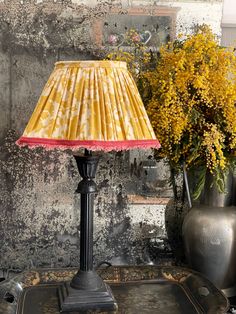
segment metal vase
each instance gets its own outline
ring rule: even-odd
[[[206,180],[205,188],[201,198],[199,205],[195,205],[186,216],[183,223],[182,230],[184,244],[186,257],[189,264],[192,268],[202,273],[229,297],[236,295],[236,216],[235,197],[235,187],[233,183],[233,174],[229,173],[226,184],[227,190],[226,194],[221,193],[214,187],[211,188],[212,178],[208,173]]]

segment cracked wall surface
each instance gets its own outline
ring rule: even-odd
[[[74,192],[80,179],[73,156],[68,153],[57,150],[49,152],[40,148],[32,150],[16,147],[15,142],[22,133],[56,61],[66,59],[100,59],[104,54],[96,39],[96,21],[102,21],[114,8],[121,14],[127,14],[127,8],[134,6],[144,8],[148,5],[147,14],[151,14],[156,5],[168,5],[182,8],[177,18],[177,26],[191,24],[192,18],[187,16],[187,5],[192,6],[188,2],[174,1],[111,1],[65,0],[61,1],[23,0],[0,1],[0,185],[0,269],[21,269],[44,266],[56,267],[77,266],[79,262],[79,195]],[[155,161],[150,151],[143,152],[132,151],[130,152],[113,152],[102,155],[99,165],[96,179],[99,191],[95,198],[94,255],[96,264],[104,260],[111,261],[115,264],[124,263],[136,264],[153,262],[159,263],[161,258],[172,256],[169,238],[174,239],[173,230],[180,229],[181,219],[173,210],[173,206],[159,203],[146,204],[129,202],[129,194],[148,192],[153,196],[167,199],[173,196],[171,188],[168,184],[170,174],[168,166],[162,161],[157,164],[155,176],[145,178],[145,167]],[[198,1],[200,7],[196,7],[197,0],[192,7],[195,13],[195,22],[205,20],[210,13],[212,25],[219,34],[221,1]],[[172,225],[171,231],[168,226],[170,221]]]

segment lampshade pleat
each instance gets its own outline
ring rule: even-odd
[[[98,86],[99,92],[100,104],[99,108],[101,113],[101,125],[103,132],[102,130],[101,136],[104,138],[108,138],[108,128],[107,124],[108,122],[109,112],[108,112],[110,108],[106,108],[105,104],[106,100],[106,94],[105,90],[102,85],[103,85],[103,83],[100,79]],[[101,72],[97,75],[101,77],[102,76],[101,69],[100,71]],[[105,117],[107,117],[107,121],[105,121]]]
[[[126,81],[124,80],[124,76],[121,74],[118,78],[120,82],[120,89],[121,93],[120,97],[122,100],[121,104],[122,106],[122,115],[126,118],[123,120],[125,131],[125,136],[127,137],[128,135],[132,137],[136,136],[134,135],[136,126],[133,122],[133,114],[131,99],[128,92],[129,90],[129,84],[126,84]],[[129,103],[129,107],[127,109],[126,103]],[[128,119],[130,123],[126,123],[126,122]],[[122,82],[125,82],[122,85],[121,80],[122,78]],[[143,134],[140,133],[141,136],[143,136]]]
[[[117,104],[119,104],[119,100],[120,102],[118,95],[117,89],[115,87],[114,94],[114,102]],[[118,136],[117,131],[118,133],[118,127],[121,131],[122,133],[123,131],[123,129],[120,123],[120,122],[119,120],[119,125],[117,125],[116,129],[115,127],[116,131],[116,135],[115,133],[116,139]],[[115,110],[112,110],[112,121],[115,121],[115,114],[116,114]],[[118,113],[118,108],[117,111]],[[123,136],[124,138],[124,133]],[[113,128],[114,130],[114,127]]]
[[[71,93],[71,97],[69,97],[68,102],[70,109],[68,113],[68,127],[66,137],[69,138],[70,138],[71,133],[73,133],[73,122],[72,124],[73,118],[72,114],[73,102],[73,98],[74,98]],[[76,80],[71,80],[70,84],[69,85],[71,89],[72,90],[76,90],[75,88],[75,84]],[[72,71],[72,75],[73,75],[77,76],[77,72],[76,69],[73,69]]]
[[[17,142],[19,145],[42,146],[49,148],[57,147],[64,148],[76,149],[84,147],[93,150],[117,150],[135,148],[144,148],[153,147],[158,148],[160,145],[155,136],[137,88],[132,77],[128,71],[124,62],[104,61],[69,61],[65,62],[57,62],[53,71],[47,82],[33,114],[28,123],[23,135]]]
[[[124,139],[127,139],[128,134],[127,129],[128,131],[128,125],[126,124],[126,120],[129,113],[128,114],[127,109],[125,105],[127,102],[125,96],[126,98],[126,92],[125,90],[126,86],[124,86],[124,82],[122,81],[121,80],[123,76],[121,72],[120,75],[116,75],[114,76],[114,80],[115,84],[114,84],[117,97],[116,98],[117,109],[117,113],[119,117],[120,127]]]
[[[135,117],[143,117],[144,114],[146,114],[146,112],[142,112],[140,106],[138,106],[137,101],[136,99],[139,94],[138,90],[136,88],[136,92],[134,93],[130,90],[129,85],[127,82],[127,93],[128,97],[133,101],[130,101],[130,106],[133,113],[133,119],[135,119]],[[142,122],[142,118],[139,119],[140,123],[134,123],[137,121],[133,121],[135,135],[133,136],[138,136],[138,134],[143,134],[144,138],[145,137],[146,129],[145,125]],[[135,98],[134,96],[135,94]],[[125,78],[124,79],[125,81]]]
[[[71,103],[72,97],[73,97],[71,93],[67,93],[67,90],[70,90],[70,84],[71,82],[70,77],[72,77],[73,73],[73,69],[68,69],[66,72],[66,78],[64,83],[63,81],[63,88],[61,92],[61,98],[59,102],[56,119],[56,123],[55,123],[51,133],[52,134],[55,132],[59,138],[61,137],[60,126],[60,117],[64,112],[64,119],[62,123],[61,128],[62,128],[66,127],[65,132],[66,132],[66,136],[68,136],[70,128],[69,114],[71,111]],[[56,129],[58,133],[56,133],[55,131]]]
[[[80,88],[75,90],[74,94],[75,96],[73,101],[73,105],[76,105],[76,103],[78,104],[77,107],[77,113],[73,118],[74,122],[76,126],[74,130],[73,134],[71,134],[71,138],[70,139],[76,138],[76,135],[79,134],[80,130],[80,123],[82,115],[82,106],[78,105],[82,103],[83,103],[83,97],[85,81],[81,77],[80,84]],[[80,73],[79,69],[78,69],[76,82],[77,81],[78,81]]]
[[[104,136],[103,129],[102,125],[103,121],[102,117],[104,116],[103,111],[104,113],[104,105],[103,94],[99,91],[101,91],[101,88],[99,88],[99,78],[96,72],[95,73],[95,83],[96,87],[95,91],[96,97],[97,99],[101,99],[100,106],[95,106],[95,112],[97,119],[97,131],[99,136],[99,140],[102,140],[100,139],[105,138]]]
[[[136,117],[136,113],[134,109],[137,105],[135,99],[132,99],[132,93],[130,93],[130,80],[129,83],[126,79],[126,75],[125,77],[122,72],[121,75],[116,77],[118,81],[115,82],[120,86],[120,90],[121,92],[119,96],[122,101],[121,102],[121,115],[125,117],[129,117],[131,123],[127,125],[123,119],[125,132],[124,137],[125,135],[126,137],[129,132],[128,127],[132,124],[133,137],[138,134],[142,134],[142,136],[146,136],[145,135],[141,133],[135,132],[137,128],[138,128],[140,124],[138,123],[134,123],[133,118],[134,117]],[[129,111],[127,111],[127,106],[125,105],[128,101],[129,103]],[[136,97],[137,97],[138,91],[136,91],[135,96]],[[140,117],[143,115],[141,114],[138,116]],[[121,83],[124,82],[123,84]],[[136,85],[131,85],[134,86]]]
[[[107,83],[107,93],[105,93],[105,105],[106,110],[108,118],[107,125],[106,124],[107,131],[107,135],[109,136],[113,136],[114,140],[118,140],[119,139],[119,135],[122,131],[121,122],[119,116],[117,119],[117,108],[119,105],[119,100],[117,103],[115,100],[115,91],[116,85],[111,85],[109,80]],[[112,106],[106,105],[106,104],[110,104],[108,103],[112,104]],[[108,76],[109,76],[109,73],[104,74]],[[106,72],[106,69],[102,70]],[[114,69],[115,73],[116,69]],[[112,79],[113,81],[113,76]]]

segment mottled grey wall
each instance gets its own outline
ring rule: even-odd
[[[0,106],[1,110],[0,123],[0,218],[0,269],[21,269],[42,266],[74,266],[79,264],[79,195],[74,194],[79,177],[72,155],[55,150],[49,152],[42,149],[31,150],[17,147],[14,142],[21,134],[34,108],[41,91],[53,67],[55,61],[66,59],[79,59],[100,58],[101,52],[94,42],[94,20],[102,17],[112,8],[112,1],[102,1],[93,6],[74,4],[70,1],[22,1],[13,0],[0,3]],[[164,204],[158,214],[158,206],[153,205],[150,213],[145,216],[145,205],[133,207],[128,202],[127,194],[135,192],[135,187],[142,183],[140,169],[130,175],[130,170],[136,156],[134,151],[132,156],[128,153],[111,153],[102,155],[98,171],[97,180],[99,191],[95,201],[95,229],[94,246],[95,264],[105,259],[117,263],[140,263],[149,261],[144,248],[150,244],[151,239],[160,239],[153,245],[161,250],[166,250],[166,232],[164,228]],[[157,213],[156,217],[152,224],[148,223],[149,216],[153,216],[153,211]],[[141,216],[137,219],[134,210],[138,211]],[[164,182],[169,178],[164,172]],[[141,166],[139,161],[136,168]]]
[[[0,1],[0,269],[21,269],[42,266],[77,266],[79,261],[79,195],[74,194],[79,178],[78,172],[72,156],[68,153],[55,150],[49,152],[39,148],[34,150],[16,147],[15,141],[22,133],[55,62],[59,60],[101,58],[103,54],[95,40],[96,34],[95,21],[103,19],[114,7],[125,14],[128,6],[135,5],[134,1],[46,0],[13,0],[9,1]],[[157,166],[156,174],[147,178],[147,168],[145,168],[153,158],[150,151],[143,153],[133,151],[120,153],[110,153],[102,155],[96,178],[99,189],[95,202],[95,229],[94,246],[95,264],[105,259],[114,263],[130,263],[135,264],[152,262],[157,263],[172,257],[171,245],[178,246],[178,237],[181,228],[182,208],[175,210],[173,204],[166,205],[173,192],[168,184],[169,176],[169,168],[161,161]],[[144,190],[154,197],[154,201],[149,203],[141,203],[130,198],[130,194],[143,194]],[[151,3],[150,12],[156,1],[137,1],[137,5]],[[155,197],[162,197],[158,201]]]

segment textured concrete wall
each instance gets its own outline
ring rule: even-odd
[[[20,136],[33,110],[42,89],[53,67],[54,62],[58,60],[99,58],[102,54],[94,40],[94,21],[101,19],[115,7],[125,14],[127,7],[141,5],[155,6],[154,1],[108,1],[68,0],[61,1],[23,0],[12,0],[10,1],[0,1],[0,141],[0,257],[0,268],[24,268],[38,266],[78,266],[79,230],[79,196],[74,193],[79,177],[73,157],[67,153],[58,151],[49,152],[42,149],[30,150],[26,148],[19,149],[15,144],[15,140]],[[180,224],[172,205],[167,207],[164,203],[142,204],[128,200],[128,194],[141,193],[144,186],[148,187],[141,161],[150,159],[150,152],[141,153],[137,152],[111,153],[102,156],[98,170],[97,180],[99,191],[95,201],[95,232],[94,247],[95,263],[108,259],[114,263],[145,263],[151,260],[158,263],[160,257],[168,257],[170,252],[167,234],[171,238],[168,222],[172,221],[172,230],[179,228]],[[157,178],[152,179],[152,193],[159,197],[169,197],[173,194],[167,183],[169,176],[168,167],[161,162],[158,167]],[[217,0],[215,8],[212,1],[209,10],[216,20],[219,13]],[[185,24],[191,22],[185,14]]]

